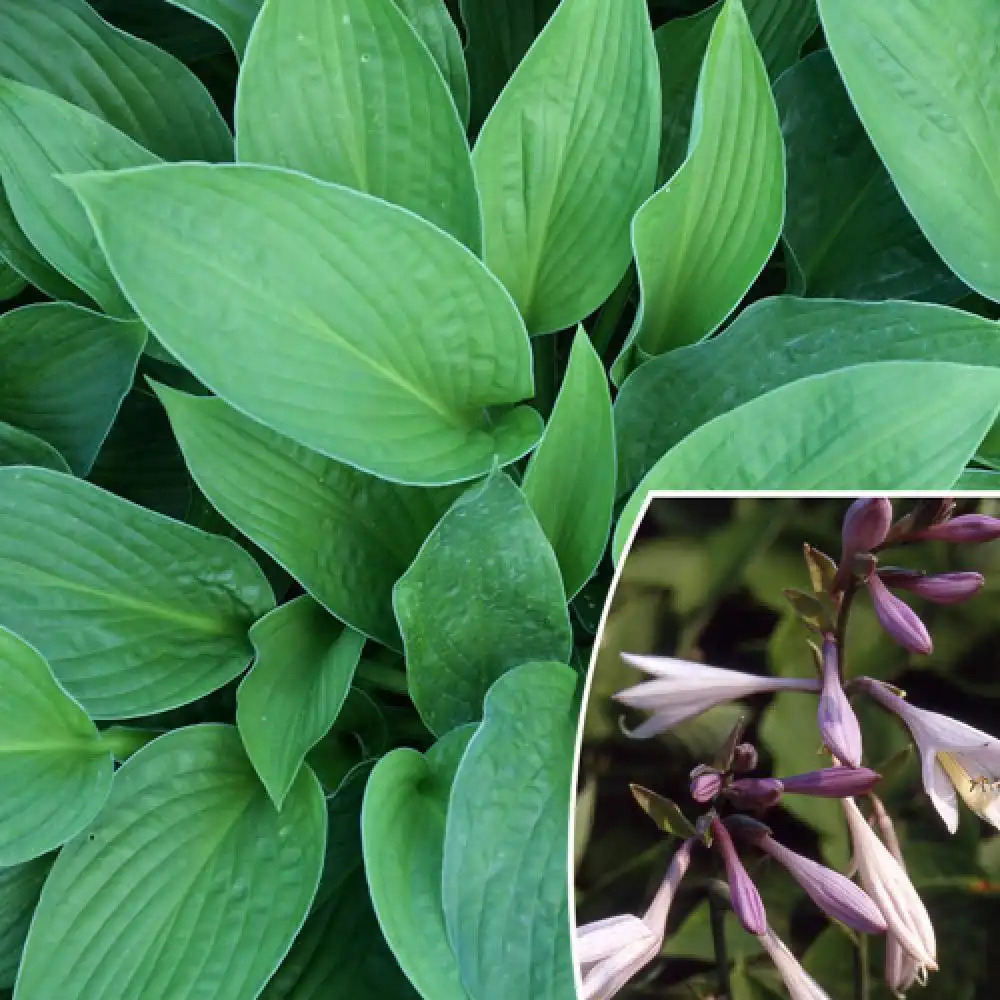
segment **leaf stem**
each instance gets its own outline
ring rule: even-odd
[[[718,982],[718,993],[720,997],[730,997],[729,964],[725,935],[723,902],[717,893],[711,892],[708,895],[711,930],[715,954],[715,959]]]
[[[634,263],[629,267],[616,288],[606,301],[599,314],[591,335],[591,341],[597,353],[603,357],[614,340],[619,323],[636,285],[637,278]]]
[[[398,668],[370,660],[362,660],[358,665],[355,676],[357,680],[365,682],[374,687],[400,695],[408,696],[408,685],[405,673]]]
[[[100,733],[101,744],[104,750],[111,753],[118,762],[123,762],[147,744],[161,735],[161,731],[149,730],[140,728],[117,726],[112,726]]]

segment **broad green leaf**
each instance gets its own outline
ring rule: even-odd
[[[0,78],[0,177],[14,214],[22,229],[41,254],[57,269],[110,314],[129,317],[131,311],[110,270],[79,202],[57,175],[90,170],[146,165],[155,162],[157,158],[107,122],[46,91]]]
[[[461,41],[458,29],[444,0],[393,0],[407,17],[418,35],[430,52],[441,73],[448,84],[463,126],[468,126],[470,114],[470,83]]]
[[[925,239],[906,208],[856,116],[828,50],[809,55],[787,72],[774,87],[787,153],[787,208],[783,233],[788,250],[791,289],[815,297],[827,296],[860,299],[919,298],[947,301],[961,294],[962,288]]]
[[[484,261],[509,289],[533,335],[570,327],[598,307],[618,284],[630,259],[629,226],[633,213],[654,188],[660,119],[660,105],[656,55],[644,0],[563,0],[509,82],[478,136],[473,155],[483,206]]]
[[[168,0],[166,1],[189,12],[219,29],[226,37],[238,58],[242,58],[255,20],[262,4],[262,0]]]
[[[572,598],[594,573],[606,546],[610,528],[615,489],[615,449],[610,395],[605,369],[583,328],[576,333],[565,378],[542,440],[533,455],[524,476],[523,491],[552,546],[559,563],[567,596]]]
[[[29,432],[0,420],[0,466],[30,465],[67,473],[71,471],[64,457],[46,441]]]
[[[94,718],[123,718],[151,714],[189,702],[223,685],[246,668],[251,652],[247,632],[252,622],[273,606],[273,596],[263,575],[250,556],[228,539],[208,534],[133,505],[80,480],[47,470],[12,467],[0,469],[0,622],[27,639],[47,658],[59,680]]]
[[[328,838],[323,873],[313,909],[284,962],[267,986],[260,1000],[319,1000],[365,998],[384,1000],[416,1000],[417,996],[400,969],[384,939],[371,904],[362,861],[361,818],[363,796],[371,767],[370,762],[354,767],[327,802],[328,818]]]
[[[87,474],[131,384],[147,335],[140,323],[118,321],[67,303],[29,305],[0,316],[0,418],[40,436],[60,451],[79,475]]]
[[[712,333],[737,305],[765,265],[780,235],[784,210],[784,147],[767,73],[739,0],[728,0],[715,21],[701,73],[687,158],[674,176],[640,208],[633,223],[632,236],[641,292],[640,309],[626,344],[612,371],[619,384],[642,355],[655,355],[694,342]]]
[[[442,737],[425,756],[409,748],[398,748],[379,760],[368,782],[362,814],[362,834],[366,873],[372,900],[382,931],[401,966],[424,1000],[469,1000],[461,981],[456,958],[448,939],[442,905],[441,886],[446,816],[454,775],[475,727],[464,726]]]
[[[466,53],[471,89],[471,123],[473,133],[478,130],[515,69],[556,8],[559,0],[458,0],[467,36]]]
[[[806,300],[778,296],[753,304],[715,339],[650,360],[631,375],[617,396],[614,413],[618,449],[619,495],[630,492],[661,456],[704,423],[789,382],[842,368],[874,361],[942,361],[1000,367],[1000,326],[979,316],[941,306],[907,302],[869,303]]]
[[[424,489],[387,482],[314,452],[250,419],[217,398],[191,396],[156,385],[190,469],[199,487],[221,514],[289,571],[315,599],[341,620],[385,644],[399,648],[400,639],[392,607],[392,586],[409,566],[428,533],[457,495],[457,488]]]
[[[106,801],[112,781],[113,759],[94,724],[80,705],[60,686],[41,653],[13,633],[0,627],[0,827],[0,868],[21,864],[62,845],[90,823]]]
[[[338,791],[355,767],[373,761],[386,752],[389,744],[389,733],[384,712],[370,695],[357,685],[350,690],[342,708],[331,730],[307,756],[307,761],[328,791]]]
[[[321,788],[309,769],[302,770],[279,815],[245,756],[234,726],[206,725],[177,730],[162,736],[129,759],[117,773],[108,803],[92,827],[61,850],[45,886],[28,936],[17,986],[17,1000],[171,1000],[204,996],[219,1000],[254,1000],[289,949],[307,915],[320,879],[326,834],[326,814]]]
[[[156,46],[117,29],[102,19],[84,0],[4,0],[0,10],[0,75],[51,93],[108,122],[149,151],[165,159],[231,160],[233,151],[232,134],[203,84],[183,63]]]
[[[0,301],[6,301],[12,299],[23,291],[27,283],[24,277],[8,263],[2,255],[2,248],[0,248]]]
[[[488,693],[483,721],[463,757],[456,774],[447,817],[443,872],[443,894],[446,923],[467,990],[477,1000],[508,1000],[513,997],[530,997],[534,1000],[571,1000],[575,996],[567,892],[568,830],[572,780],[572,764],[578,717],[577,676],[571,669],[557,663],[526,663],[501,678]]]
[[[720,1],[692,16],[672,19],[661,26],[653,33],[659,59],[663,117],[659,177],[661,182],[676,172],[685,158],[700,69],[714,22],[723,5]],[[819,24],[813,0],[744,0],[744,10],[771,80],[775,80],[798,60],[800,49]]]
[[[481,717],[483,698],[495,680],[513,667],[530,660],[568,660],[571,650],[571,631],[565,595],[556,557],[524,495],[504,473],[497,472],[459,497],[427,539],[413,563],[394,588],[393,602],[403,639],[412,700],[428,728],[438,736]]]
[[[1000,369],[936,362],[888,361],[857,365],[795,381],[762,395],[704,424],[665,454],[639,484],[620,517],[613,543],[617,560],[646,495],[653,490],[686,489],[770,489],[793,490],[853,489],[861,491],[946,489],[953,485],[1000,411]]]
[[[538,438],[539,415],[527,406],[513,408],[491,423],[484,409],[522,400],[533,395],[530,345],[522,321],[501,286],[473,255],[444,233],[406,211],[363,194],[287,171],[264,167],[179,164],[74,178],[72,184],[85,204],[111,265],[138,313],[166,347],[202,381],[238,409],[305,445],[387,479],[431,485],[473,478],[523,455]]]
[[[469,147],[449,89],[428,50],[394,0],[268,0],[255,24],[240,75],[236,112],[238,160],[290,168],[367,193],[405,207],[448,232],[477,253],[481,246],[479,206]]]
[[[0,989],[13,986],[20,961],[24,943],[39,895],[52,863],[51,857],[42,857],[15,866],[0,869]]]
[[[259,620],[249,631],[256,655],[254,666],[242,681],[237,692],[237,724],[246,752],[279,811],[309,750],[329,732],[346,698],[364,642],[363,636],[339,623],[309,597],[304,596],[282,605]]]
[[[959,490],[980,491],[994,491],[1000,489],[1000,471],[988,469],[982,469],[966,468],[955,482],[955,488]]]
[[[995,223],[1000,214],[1000,62],[994,42],[1000,32],[1000,7],[992,0],[957,0],[947,5],[918,0],[886,0],[875,5],[864,0],[819,0],[818,6],[826,38],[858,114],[903,199],[933,247],[964,282],[988,298],[1000,301],[1000,234]]]

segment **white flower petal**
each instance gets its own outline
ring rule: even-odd
[[[791,1000],[829,1000],[829,996],[805,970],[792,953],[769,926],[764,935],[759,936],[759,940],[767,951],[784,981]]]
[[[934,752],[921,754],[923,784],[932,804],[943,820],[949,832],[953,834],[957,831],[959,815],[955,788]]]
[[[640,918],[630,914],[625,914],[602,919],[583,926],[577,930],[576,941],[576,955],[580,965],[591,965],[628,946],[638,939],[642,940],[654,938],[654,934]]]

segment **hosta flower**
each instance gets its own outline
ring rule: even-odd
[[[647,911],[641,919],[632,915],[620,915],[596,921],[577,929],[575,951],[582,978],[584,1000],[609,1000],[635,975],[655,958],[662,946],[669,909],[681,880],[689,867],[694,840],[686,840],[676,851],[664,879]]]
[[[785,793],[813,795],[818,797],[839,798],[867,794],[882,777],[879,773],[867,767],[832,767],[780,778]]]
[[[818,723],[823,743],[840,761],[853,767],[860,767],[862,751],[862,739],[860,726],[841,683],[838,643],[829,635],[824,637],[822,661],[823,678],[818,711]]]
[[[765,909],[757,887],[751,879],[739,857],[729,832],[718,816],[711,820],[714,843],[719,847],[725,865],[732,909],[742,925],[749,932],[758,936],[765,933],[767,926]]]
[[[842,562],[848,562],[855,554],[869,552],[884,541],[892,523],[892,508],[891,501],[885,497],[861,498],[852,503],[845,514],[842,524]]]
[[[918,571],[894,570],[880,570],[879,575],[883,583],[891,587],[905,589],[937,604],[953,604],[962,602],[972,597],[981,589],[985,582],[984,576],[977,572],[960,572],[937,574],[925,574]]]
[[[842,800],[852,838],[855,861],[863,888],[882,912],[890,934],[916,965],[918,975],[924,975],[927,970],[936,970],[936,942],[933,928],[928,913],[902,865],[893,855],[866,821],[853,799],[847,798]]]
[[[829,1000],[829,996],[805,970],[792,953],[769,926],[763,935],[759,935],[759,940],[774,963],[785,984],[790,1000]]]
[[[614,694],[614,699],[625,705],[653,713],[652,717],[628,734],[635,738],[646,738],[662,733],[718,704],[735,700],[757,693],[784,690],[819,691],[819,683],[817,679],[775,677],[752,674],[669,657],[621,654],[626,662],[655,677]]]
[[[958,543],[981,543],[1000,538],[1000,519],[980,514],[960,515],[940,524],[934,525],[914,535],[915,538],[939,540]]]
[[[903,601],[891,593],[876,573],[872,573],[868,578],[867,583],[876,615],[885,631],[898,643],[912,652],[920,654],[929,654],[932,650],[932,640],[925,626],[917,614]]]
[[[690,794],[693,800],[700,803],[706,803],[711,801],[721,792],[723,781],[723,774],[712,768],[705,767],[697,770],[692,774],[690,782]]]
[[[777,805],[781,798],[784,786],[780,780],[773,778],[740,778],[731,782],[726,789],[726,795],[737,808],[746,809],[765,809]]]
[[[908,728],[916,744],[920,756],[924,788],[950,832],[955,833],[958,823],[957,793],[978,816],[1000,829],[1000,741],[986,733],[943,714],[918,708],[889,690],[883,683],[864,677],[857,683],[882,705],[899,716]]]

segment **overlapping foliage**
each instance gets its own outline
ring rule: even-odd
[[[6,675],[0,849],[0,984],[19,998],[413,996],[482,1000],[573,995],[564,860],[578,672],[586,665],[611,572],[611,531],[620,550],[647,487],[938,487],[994,476],[1000,383],[995,355],[995,148],[1000,131],[990,4],[974,0],[943,7],[779,0],[521,0],[0,0],[0,671]],[[965,47],[946,67],[926,52],[935,36]]]

